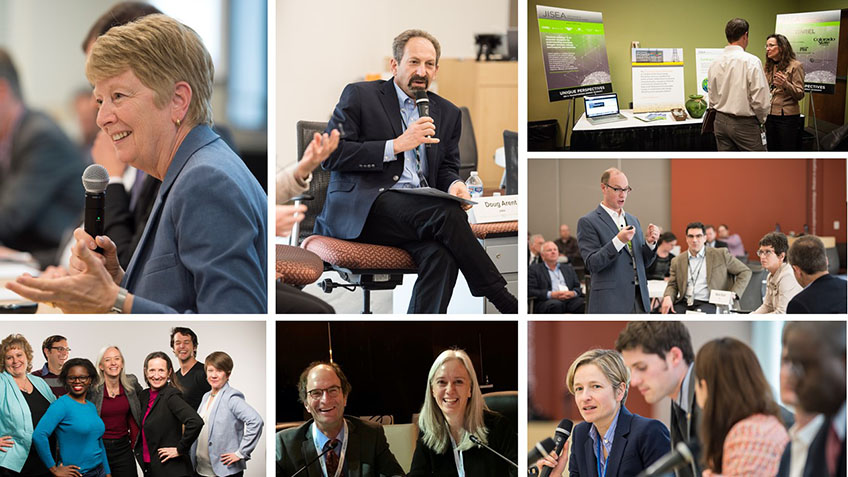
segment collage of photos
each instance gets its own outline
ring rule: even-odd
[[[642,5],[610,0],[439,0],[426,5],[379,0],[315,4],[290,0],[0,0],[0,477],[519,477],[848,477],[848,371],[848,7],[843,0],[657,1]]]

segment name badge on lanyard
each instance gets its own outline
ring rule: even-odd
[[[339,458],[339,463],[336,472],[333,476],[329,476],[326,465],[326,454],[323,458],[319,459],[323,475],[326,477],[340,477],[343,472],[343,467],[349,440],[348,437],[348,428],[347,421],[343,420],[342,441],[342,449]],[[318,433],[320,432],[315,424],[313,422],[312,429],[312,435],[314,444],[317,451],[318,447]],[[335,452],[333,449],[331,452]]]

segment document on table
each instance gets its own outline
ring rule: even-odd
[[[38,276],[41,272],[37,269],[20,263],[0,261],[0,280],[8,280],[13,279],[24,273],[27,273],[34,276]]]
[[[435,188],[429,187],[421,187],[417,188],[402,188],[390,189],[393,191],[423,196],[444,198],[456,201],[468,205],[476,205],[477,202],[468,199],[460,198]]]

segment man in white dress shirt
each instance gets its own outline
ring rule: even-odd
[[[748,45],[748,22],[743,19],[735,18],[727,23],[725,31],[728,44],[721,55],[709,67],[708,76],[709,106],[717,110],[714,128],[718,151],[766,151],[764,126],[769,110],[769,89],[760,60],[755,56],[745,51]]]

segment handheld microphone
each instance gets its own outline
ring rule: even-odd
[[[640,477],[657,477],[673,471],[685,466],[691,465],[696,459],[700,451],[700,444],[696,441],[690,441],[689,443],[679,442],[672,451],[659,459],[637,476]]]
[[[414,93],[416,106],[417,106],[419,114],[419,118],[424,117],[430,117],[430,104],[428,96],[426,90],[415,90]],[[425,144],[425,149],[429,152],[431,147],[430,143]],[[426,136],[429,138],[431,136]]]
[[[510,464],[517,469],[518,467],[517,463],[514,462],[509,459],[495,450],[484,443],[475,435],[471,434],[469,437],[472,442],[486,449],[499,457]]]
[[[554,450],[555,446],[554,440],[549,437],[539,442],[538,442],[528,454],[528,460],[527,458],[528,465],[532,465],[532,464],[550,453],[550,451]]]
[[[573,422],[568,419],[562,419],[556,429],[554,438],[555,446],[555,451],[558,456],[561,454],[566,442],[572,431],[573,426]],[[550,473],[552,472],[553,468],[545,466],[540,473],[540,477],[549,477]]]
[[[92,164],[85,169],[82,177],[82,181],[85,191],[85,203],[84,230],[93,237],[103,235],[104,229],[104,221],[105,193],[109,180],[109,176],[107,170],[102,165],[96,164]],[[103,254],[103,249],[100,247],[96,247],[95,252]]]
[[[339,445],[340,443],[337,439],[333,444],[310,461],[303,466],[293,474],[292,473],[291,477],[295,477],[321,458],[322,457],[329,452],[335,450]]]

